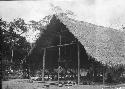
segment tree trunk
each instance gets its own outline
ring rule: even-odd
[[[13,61],[13,49],[12,47],[11,59],[11,64]]]
[[[11,60],[10,71],[12,72],[14,70],[12,70],[13,58],[13,49],[12,47],[11,56]]]

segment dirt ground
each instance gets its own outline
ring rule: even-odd
[[[99,85],[81,85],[77,86],[79,85],[67,86],[59,87],[54,85],[48,86],[50,87],[45,87],[43,83],[37,81],[33,81],[26,79],[13,79],[15,80],[3,81],[2,82],[2,89],[125,89],[125,85],[124,84],[120,85],[109,86]]]

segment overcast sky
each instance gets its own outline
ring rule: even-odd
[[[125,27],[125,0],[46,0],[36,1],[32,1],[26,0],[28,1],[21,0],[23,1],[0,1],[0,17],[1,17],[5,20],[10,21],[16,18],[20,17],[27,21],[34,20],[38,21],[39,20],[43,18],[43,17],[47,15],[52,14],[52,5],[56,6],[60,6],[65,12],[65,10],[69,10],[73,11],[76,16],[76,19],[83,21],[89,22],[98,25],[103,25],[101,26],[116,28],[116,29],[120,28],[121,25],[124,25]]]

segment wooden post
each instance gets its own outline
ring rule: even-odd
[[[105,76],[103,71],[103,86],[105,83]]]
[[[44,48],[43,60],[43,64],[42,75],[42,81],[44,81],[44,76],[45,72],[44,74],[45,70],[45,58],[46,52],[46,48]]]
[[[59,53],[58,64],[58,68],[60,66],[59,63],[61,59],[61,47],[60,45],[59,48]],[[59,69],[58,72],[58,85],[59,83],[59,78],[60,74],[59,73]],[[60,43],[59,44],[61,45],[61,33],[59,37]]]
[[[78,86],[80,83],[80,52],[79,45],[79,41],[77,44],[78,57]]]
[[[59,49],[59,54],[58,65],[58,84],[59,82],[59,75],[60,77],[59,72],[59,67],[60,55],[60,46]]]
[[[102,74],[103,78],[103,86],[105,83],[105,67],[103,65],[103,76]]]

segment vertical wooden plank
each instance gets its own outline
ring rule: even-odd
[[[59,54],[58,65],[58,84],[59,82],[59,76],[60,76],[59,72],[59,68],[60,56],[60,46],[59,49]]]
[[[103,78],[103,86],[105,83],[105,67],[103,67],[103,76],[102,74]]]
[[[59,39],[60,43],[58,44],[60,45],[59,48],[59,53],[58,64],[58,68],[60,66],[59,63],[61,59],[61,34],[60,32]],[[59,83],[59,78],[60,74],[59,73],[59,69],[58,72],[58,85]]]
[[[78,51],[77,49],[78,53],[77,52],[78,55],[78,86],[80,83],[80,53],[79,42],[77,43],[77,47]]]
[[[43,64],[42,75],[42,81],[44,81],[44,76],[45,72],[44,74],[45,70],[45,58],[46,52],[46,48],[44,48],[43,60]]]

